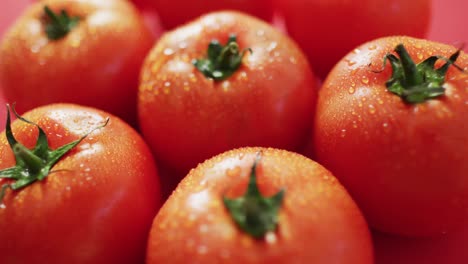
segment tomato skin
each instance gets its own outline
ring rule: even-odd
[[[403,0],[365,0],[357,1],[330,0],[326,1],[308,0],[274,0],[274,7],[284,18],[288,32],[298,43],[307,55],[314,70],[320,78],[324,79],[335,64],[345,55],[359,45],[380,37],[395,35],[407,35],[421,38],[426,36],[430,23],[432,0],[426,0],[407,1]]]
[[[152,220],[160,205],[159,186],[156,169],[149,149],[139,135],[123,121],[114,116],[92,108],[66,104],[57,104],[34,109],[23,116],[27,119],[38,123],[47,134],[50,147],[54,149],[75,140],[103,123],[106,117],[110,117],[109,123],[104,127],[93,132],[53,167],[52,172],[47,178],[15,192],[8,190],[3,201],[4,207],[0,208],[0,263],[143,263],[147,236]],[[37,136],[37,128],[17,120],[12,125],[12,130],[19,142],[30,148],[34,146]],[[0,152],[1,168],[7,168],[16,164],[4,132],[0,136]],[[6,182],[0,179],[0,185]]]
[[[432,55],[438,55],[448,57],[456,51],[454,47],[424,40],[406,37],[389,37],[375,40],[364,44],[341,60],[327,77],[319,94],[315,127],[314,146],[317,160],[333,172],[351,194],[363,211],[371,226],[385,232],[407,235],[435,235],[451,231],[461,224],[466,223],[468,202],[468,179],[466,175],[468,168],[468,128],[465,124],[468,113],[468,79],[466,74],[451,66],[447,73],[445,85],[446,89],[445,96],[414,105],[404,103],[402,99],[388,91],[384,83],[390,78],[392,70],[388,64],[381,73],[384,56],[393,50],[397,44],[403,43],[416,64]],[[456,64],[463,68],[468,66],[468,56],[462,52]],[[444,62],[439,60],[437,66]]]
[[[129,2],[108,0],[98,1],[92,0],[65,1],[61,0],[48,0],[32,4],[18,19],[5,35],[0,45],[0,86],[7,101],[19,103],[17,109],[20,113],[45,104],[67,102],[96,107],[115,114],[132,124],[136,123],[136,99],[139,69],[143,60],[153,43],[154,37],[145,25],[138,11]],[[55,12],[65,9],[71,17],[78,16],[82,19],[64,38],[54,41],[48,39],[44,31],[44,4]]]
[[[233,12],[215,12],[174,31],[164,34],[149,54],[142,68],[138,100],[139,125],[143,135],[158,160],[185,175],[192,168],[209,157],[233,148],[252,145],[277,147],[295,151],[306,141],[310,123],[303,121],[313,119],[316,96],[316,81],[304,56],[293,42],[267,24],[248,16]],[[217,82],[205,76],[193,66],[192,60],[204,57],[209,43],[212,39],[217,39],[224,44],[231,33],[236,34],[240,49],[251,48],[253,52],[245,55],[240,69],[226,80]]]
[[[255,16],[266,21],[270,21],[273,14],[272,6],[269,0],[257,0],[253,1],[245,0],[219,0],[215,1],[209,0],[200,0],[196,1],[184,0],[135,0],[134,2],[139,6],[149,9],[155,10],[158,14],[164,27],[168,29],[173,29],[201,16],[210,12],[226,10],[235,10]]]
[[[372,245],[368,228],[359,210],[345,190],[328,170],[317,163],[298,154],[277,149],[255,148],[242,148],[223,153],[206,161],[190,172],[179,185],[163,206],[153,222],[148,244],[147,263],[186,263],[188,258],[193,263],[361,263],[373,263]],[[254,160],[260,150],[261,158],[257,168],[257,180],[260,191],[264,196],[271,196],[284,187],[285,192],[283,204],[279,211],[279,223],[272,240],[257,240],[238,229],[224,207],[222,198],[224,195],[234,198],[244,194]]]

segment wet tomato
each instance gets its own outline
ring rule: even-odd
[[[143,263],[147,237],[153,219],[160,205],[159,183],[155,166],[149,149],[140,136],[130,127],[119,118],[96,109],[67,104],[56,104],[34,109],[12,123],[8,120],[5,132],[0,134],[0,209],[0,263]]]
[[[372,245],[368,228],[360,211],[346,191],[330,172],[317,163],[298,154],[282,150],[261,148],[242,148],[223,153],[208,160],[201,164],[187,175],[163,206],[154,220],[148,243],[147,263],[186,263],[188,259],[192,263],[341,263],[367,264],[373,263]]]
[[[406,235],[434,235],[452,231],[462,224],[466,224],[468,217],[468,179],[466,175],[468,168],[468,127],[465,122],[468,115],[468,56],[454,47],[425,40],[406,37],[388,37],[366,43],[340,61],[329,75],[319,93],[314,144],[317,160],[336,175],[356,200],[371,225],[382,231]]]
[[[314,114],[317,85],[313,74],[304,56],[294,42],[266,23],[244,14],[233,12],[216,12],[203,17],[164,35],[149,54],[142,69],[138,100],[139,124],[144,137],[161,163],[185,174],[199,163],[212,156],[236,147],[256,145],[276,147],[291,150],[297,150],[304,144]]]
[[[18,112],[22,113],[35,107],[50,103],[67,102],[96,107],[118,115],[132,124],[136,123],[136,99],[139,71],[143,60],[153,43],[154,39],[137,10],[128,1],[101,0],[103,1],[89,0],[68,1],[60,0],[48,0],[34,3],[21,15],[4,36],[0,45],[0,85],[7,102],[18,102]]]

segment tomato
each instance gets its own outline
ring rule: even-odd
[[[188,174],[165,203],[154,220],[149,237],[147,256],[147,263],[186,263],[188,259],[193,263],[361,263],[373,263],[372,245],[368,228],[360,211],[346,191],[330,172],[317,163],[301,155],[283,150],[267,148],[240,148],[223,153],[202,163]]]
[[[96,107],[113,113],[132,123],[136,123],[136,99],[139,71],[143,60],[153,43],[153,36],[147,28],[137,10],[126,1],[102,0],[104,1],[82,0],[75,1],[49,0],[34,3],[23,13],[5,35],[0,45],[0,85],[8,102],[18,102],[18,112],[22,113],[35,107],[56,102],[69,102]],[[45,12],[45,5],[49,8],[50,12]]]
[[[190,21],[200,16],[210,12],[224,10],[237,10],[257,17],[267,21],[271,20],[273,12],[270,0],[258,0],[254,1],[244,0],[216,0],[218,1],[204,0],[193,1],[187,0],[133,0],[137,5],[147,9],[152,9],[157,12],[163,25],[168,29],[172,29]]]
[[[354,1],[330,0],[326,1],[308,0],[274,0],[274,7],[284,18],[288,32],[299,44],[307,55],[314,70],[323,80],[333,66],[344,56],[358,45],[376,38],[393,35],[407,35],[415,37],[425,37],[428,30],[431,16],[432,0],[417,0],[413,1],[399,0],[374,0]]]
[[[38,125],[44,133],[38,137],[37,127],[17,119],[12,126],[0,135],[0,236],[2,240],[0,244],[0,263],[143,263],[147,238],[152,221],[161,203],[156,169],[149,149],[138,133],[120,119],[108,113],[92,108],[69,104],[55,104],[38,108],[26,113],[23,118]],[[13,143],[13,154],[6,137],[9,133],[13,134],[17,143]],[[15,157],[19,165],[15,166]],[[13,175],[18,178],[10,179]]]
[[[317,160],[334,173],[357,201],[371,225],[382,231],[406,235],[434,235],[452,231],[467,221],[468,195],[468,147],[468,127],[465,122],[468,112],[468,76],[465,71],[468,64],[468,56],[454,47],[425,40],[406,37],[387,37],[368,42],[343,58],[330,73],[319,93],[314,135],[314,146]]]
[[[138,109],[140,129],[160,164],[170,167],[184,175],[199,163],[210,157],[232,148],[252,145],[277,147],[295,151],[306,142],[311,119],[314,113],[317,85],[315,79],[305,58],[294,42],[265,23],[252,17],[234,12],[216,12],[163,35],[147,57],[142,68],[138,99]],[[206,59],[208,46],[210,59]]]

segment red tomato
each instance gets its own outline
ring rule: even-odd
[[[390,37],[372,41],[361,46],[338,63],[328,77],[319,93],[314,139],[316,158],[336,175],[356,200],[372,226],[382,231],[407,235],[432,235],[448,232],[467,222],[468,194],[468,127],[465,122],[468,115],[468,75],[458,67],[468,67],[468,56],[462,51],[457,60],[454,47],[424,40],[405,37]],[[431,62],[439,69],[444,64],[448,71],[441,70],[434,72]],[[409,56],[403,56],[402,46],[407,49]],[[382,71],[384,56],[387,62]],[[440,59],[430,56],[442,56],[446,59]],[[401,54],[391,52],[397,48]],[[412,70],[419,74],[409,74]],[[407,67],[404,73],[403,64]]]
[[[32,151],[24,148],[33,149],[38,139],[38,129],[33,125],[17,120],[12,124],[13,134],[21,146],[15,143],[16,157],[12,151],[3,132],[0,136],[0,189],[5,191],[5,195],[0,202],[0,263],[143,263],[148,232],[156,212],[160,205],[159,186],[156,170],[148,147],[137,133],[125,123],[116,117],[96,109],[66,104],[57,104],[35,109],[25,114],[24,118],[36,123],[42,128],[47,139]],[[56,157],[57,149],[76,140],[90,131],[94,131],[57,161],[48,172],[47,167],[51,157]],[[15,174],[5,168],[15,167],[15,157],[23,166],[19,172],[21,177],[17,180],[3,178]],[[56,151],[41,155],[48,146]],[[12,191],[7,184],[13,184],[20,189]],[[101,128],[108,118],[108,124]],[[29,185],[23,183],[32,180]]]
[[[100,1],[86,0],[71,1],[57,0],[35,2],[22,14],[6,34],[0,45],[0,85],[8,102],[18,102],[18,109],[20,113],[38,106],[55,102],[69,102],[97,107],[118,115],[127,121],[136,123],[136,99],[139,71],[143,60],[153,43],[153,37],[136,9],[126,1],[104,0]],[[52,25],[51,13],[47,14],[43,8],[47,5],[55,15],[57,20],[67,20],[61,10],[65,11],[69,21]]]
[[[357,1],[329,0],[325,1],[313,0],[274,0],[274,8],[284,16],[287,29],[291,36],[296,40],[307,55],[314,70],[320,77],[324,79],[333,66],[344,56],[353,49],[364,42],[380,37],[392,35],[408,35],[416,37],[424,37],[428,29],[430,19],[432,0],[416,0],[412,1],[402,0],[371,0]]]
[[[174,31],[165,34],[149,54],[143,66],[139,91],[138,105],[140,126],[142,132],[157,158],[164,164],[176,169],[184,175],[199,163],[212,156],[232,148],[251,145],[279,147],[290,150],[296,150],[306,142],[310,121],[314,114],[316,94],[316,81],[303,54],[291,40],[265,23],[252,17],[233,12],[217,12],[203,17]],[[208,53],[215,58],[211,61],[205,59],[209,43],[211,48]],[[232,33],[236,36],[236,41],[227,40]],[[197,67],[193,64],[197,59]],[[203,69],[203,73],[196,67]],[[218,42],[212,42],[215,38]]]
[[[147,264],[164,263],[204,263],[337,263],[351,263],[360,264],[373,263],[372,245],[368,228],[358,208],[346,191],[328,170],[317,163],[298,154],[282,150],[261,148],[242,148],[223,153],[204,162],[186,176],[163,206],[154,220],[149,239],[147,257]]]
[[[168,29],[172,29],[200,16],[210,12],[224,10],[237,10],[252,15],[256,16],[267,21],[271,20],[273,12],[270,0],[257,0],[253,1],[245,0],[219,0],[215,1],[209,0],[199,0],[195,1],[187,0],[133,0],[137,5],[157,11],[163,25]]]

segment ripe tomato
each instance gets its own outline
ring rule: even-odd
[[[12,125],[12,133],[19,144],[14,144],[15,156],[12,151],[6,138],[7,130],[0,135],[0,194],[0,236],[2,240],[0,244],[0,263],[143,263],[148,232],[155,214],[160,205],[157,173],[148,147],[137,133],[120,119],[99,110],[70,104],[57,104],[34,109],[24,115],[25,119],[38,124],[45,132],[38,140],[38,130],[35,126],[17,119]],[[64,151],[59,148],[76,140],[90,131],[94,131],[81,141],[54,164],[49,161]],[[7,179],[8,176],[19,176],[19,180]],[[20,164],[22,168],[8,169],[16,164]],[[9,184],[18,188],[14,191],[10,190]],[[108,117],[108,124],[102,127]],[[50,152],[47,146],[56,151]],[[50,172],[47,168],[52,164]]]
[[[245,0],[219,0],[215,1],[209,0],[200,0],[194,1],[188,0],[133,0],[137,5],[146,8],[154,9],[158,14],[163,25],[168,29],[172,29],[209,12],[224,10],[237,10],[258,17],[267,21],[271,20],[273,12],[271,2],[270,0],[257,0],[253,1]]]
[[[193,263],[357,263],[361,264],[373,263],[372,245],[368,228],[358,208],[346,191],[328,170],[317,163],[298,154],[282,150],[261,148],[242,148],[226,152],[207,160],[187,175],[163,206],[154,220],[149,237],[147,257],[147,264],[162,263],[186,263],[188,259]]]
[[[143,134],[156,156],[161,162],[185,174],[199,163],[212,156],[233,148],[250,145],[267,146],[296,150],[307,140],[307,132],[314,113],[316,94],[316,82],[307,62],[300,50],[292,41],[265,23],[252,17],[233,12],[217,12],[205,16],[185,26],[165,34],[149,54],[143,66],[139,90],[138,105],[140,127]],[[210,46],[208,53],[212,60],[204,59]]]
[[[336,175],[356,200],[372,226],[382,231],[407,235],[432,235],[447,232],[467,221],[468,193],[468,127],[465,120],[468,115],[468,75],[459,68],[468,66],[468,56],[464,53],[459,54],[454,47],[424,40],[405,37],[388,37],[366,43],[340,61],[329,75],[319,93],[315,130],[315,144],[316,158]],[[387,63],[381,71],[384,56]],[[410,56],[403,56],[405,47]],[[433,71],[433,62],[439,71]],[[413,61],[420,64],[415,68]]]
[[[104,0],[100,1],[86,0],[69,1],[59,0],[48,0],[34,3],[23,13],[5,35],[0,45],[0,85],[7,101],[18,103],[18,112],[23,112],[44,104],[59,102],[69,102],[96,107],[118,115],[131,123],[136,123],[136,99],[139,71],[143,60],[153,43],[153,37],[135,8],[126,1]],[[47,5],[51,12],[44,11]],[[53,24],[56,20],[61,22]]]
[[[315,72],[323,79],[337,62],[350,51],[362,43],[380,37],[398,34],[416,37],[424,37],[429,27],[432,0],[416,0],[412,1],[400,0],[371,0],[357,1],[329,0],[325,1],[311,0],[274,0],[274,7],[284,18],[288,32],[298,43],[307,55]]]

